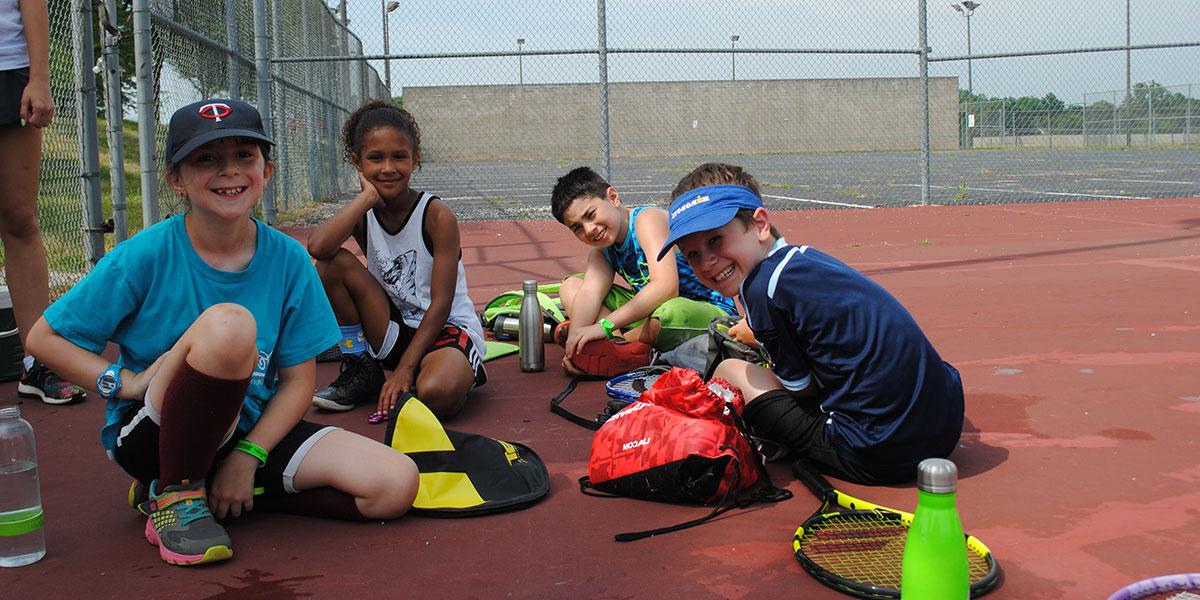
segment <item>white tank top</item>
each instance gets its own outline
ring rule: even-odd
[[[436,197],[431,194],[423,193],[399,232],[394,235],[388,234],[378,222],[372,209],[366,213],[366,254],[368,271],[381,284],[393,303],[400,309],[405,325],[415,329],[419,326],[431,303],[430,293],[433,264],[433,257],[426,246],[423,234],[426,210],[430,201]],[[460,257],[457,263],[457,280],[448,323],[466,331],[481,353],[486,346],[482,326],[469,296],[464,268]]]
[[[17,69],[29,66],[29,60],[26,39],[24,34],[22,17],[19,11],[18,0],[0,0],[0,71]]]

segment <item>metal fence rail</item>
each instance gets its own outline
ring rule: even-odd
[[[66,289],[111,244],[184,206],[161,186],[159,156],[167,118],[176,108],[204,96],[230,95],[259,105],[277,142],[275,185],[262,204],[268,222],[321,222],[357,180],[342,158],[337,137],[345,117],[366,98],[400,98],[422,127],[423,165],[413,186],[440,194],[463,219],[547,218],[549,190],[558,176],[583,163],[607,174],[629,204],[663,203],[675,180],[703,160],[741,163],[761,180],[769,208],[782,209],[1191,196],[1200,194],[1200,154],[1197,150],[1195,77],[1184,67],[1200,60],[1200,41],[1186,24],[1200,20],[1200,4],[1188,0],[1008,1],[926,6],[925,0],[862,2],[854,8],[787,0],[768,3],[649,3],[632,0],[505,0],[486,3],[430,0],[417,7],[381,0],[324,3],[319,0],[221,0],[204,4],[172,0],[51,0],[53,86],[59,116],[47,133],[41,205],[55,288]],[[103,128],[94,126],[98,105],[114,116]],[[103,237],[102,222],[112,218],[113,236]],[[98,82],[89,78],[99,53]],[[111,152],[101,156],[101,135]]]

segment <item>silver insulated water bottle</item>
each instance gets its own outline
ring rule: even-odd
[[[523,293],[519,315],[519,329],[518,340],[520,369],[524,372],[533,372],[542,371],[544,367],[544,321],[537,295],[537,280],[525,280],[522,284]]]

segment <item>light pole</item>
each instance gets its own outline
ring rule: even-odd
[[[973,108],[973,95],[971,35],[970,19],[975,9],[979,7],[981,3],[970,0],[965,0],[960,3],[951,4],[951,8],[964,15],[966,26],[967,56],[968,70],[968,93],[967,132],[966,139],[968,148],[972,145],[970,121],[974,117]]]
[[[523,85],[523,46],[525,42],[525,38],[519,38],[516,40],[518,47],[519,85]]]
[[[730,35],[731,47],[731,81],[736,81],[736,57],[735,46],[738,40],[740,39],[738,35]]]
[[[385,85],[387,92],[389,101],[392,96],[390,60],[390,49],[389,38],[390,22],[387,16],[399,7],[399,2],[396,0],[387,1],[381,0],[381,5],[383,20],[383,39],[385,59]]]

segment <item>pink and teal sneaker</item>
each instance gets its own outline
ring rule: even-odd
[[[164,487],[161,493],[156,492],[157,480],[151,484],[145,510],[148,514],[145,530],[146,539],[159,548],[161,558],[167,563],[184,566],[189,566],[224,560],[232,557],[231,540],[222,526],[216,522],[207,505],[204,480]]]

